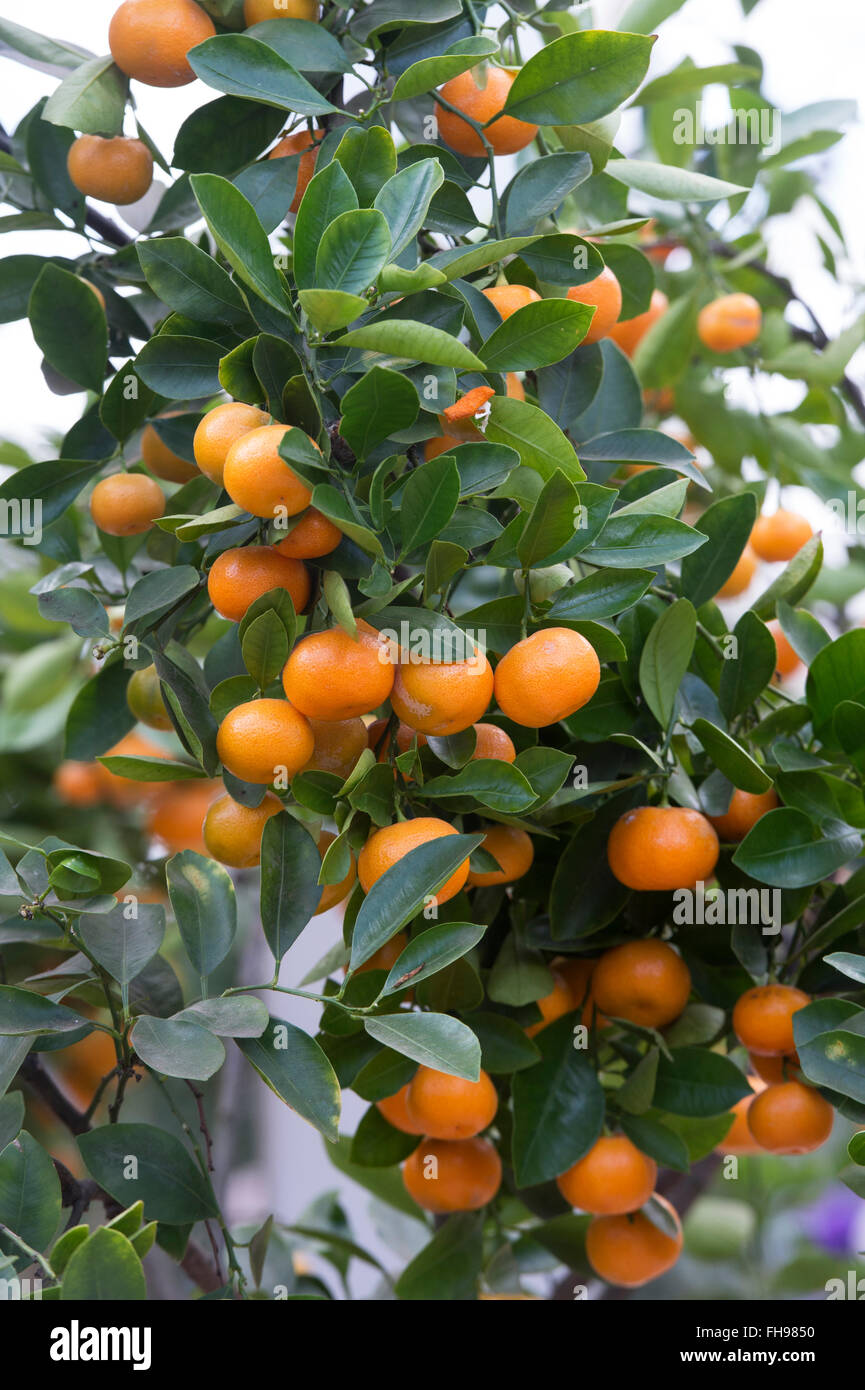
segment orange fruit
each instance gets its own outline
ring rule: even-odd
[[[566,295],[569,300],[595,307],[595,313],[583,342],[587,344],[596,343],[608,335],[613,326],[618,320],[622,305],[622,296],[620,284],[611,269],[605,266],[602,272],[594,279],[584,284],[569,288]]]
[[[519,309],[530,303],[539,301],[542,297],[536,291],[529,287],[519,284],[504,284],[485,288],[483,293],[498,311],[504,321]]]
[[[107,138],[91,134],[84,134],[77,137],[67,153],[67,169],[72,182],[83,195],[120,206],[131,204],[142,198],[151,186],[153,178],[153,158],[149,149],[141,140],[122,136]]]
[[[262,21],[283,18],[290,18],[314,21],[319,18],[319,8],[317,0],[244,0],[244,19],[247,27]]]
[[[156,797],[166,795],[168,791],[164,784],[146,782],[112,773],[103,764],[98,764],[98,775],[104,799],[119,807],[138,805],[143,800],[150,800]],[[163,749],[134,732],[130,732],[102,756],[162,758],[168,756]]]
[[[215,609],[222,617],[234,622],[240,622],[253,602],[272,590],[279,589],[287,591],[297,612],[302,611],[309,599],[311,586],[308,571],[301,561],[283,556],[274,547],[255,545],[230,549],[217,556],[208,573],[208,594]]]
[[[425,1138],[403,1164],[403,1181],[409,1194],[423,1209],[440,1214],[477,1210],[487,1205],[496,1195],[501,1184],[502,1162],[494,1145],[485,1139],[473,1137],[456,1141],[447,1141]]]
[[[763,1151],[752,1135],[748,1123],[748,1111],[757,1094],[765,1088],[765,1082],[757,1075],[749,1075],[748,1080],[752,1090],[752,1094],[745,1096],[732,1107],[732,1113],[735,1117],[732,1125],[724,1138],[715,1148],[715,1152],[721,1156],[759,1153]]]
[[[445,453],[450,452],[466,441],[452,435],[441,435],[426,440],[424,444],[424,460],[428,461]]]
[[[194,81],[195,76],[186,56],[189,49],[215,35],[215,27],[207,13],[191,0],[124,0],[111,19],[108,36],[110,50],[115,63],[127,76],[155,87],[178,87]]]
[[[358,859],[358,875],[365,894],[393,866],[407,854],[421,845],[440,838],[458,833],[454,827],[436,817],[419,817],[404,821],[374,831],[360,852]],[[466,883],[470,861],[466,858],[440,888],[436,896],[436,901],[440,906],[459,893]]]
[[[539,630],[515,644],[500,660],[495,670],[494,687],[496,701],[504,714],[520,726],[538,728],[559,722],[583,707],[594,695],[600,680],[600,664],[594,648],[582,635],[565,628],[552,627]]]
[[[745,293],[733,293],[716,299],[704,307],[698,315],[697,332],[702,343],[713,352],[724,353],[736,350],[754,341],[760,334],[762,323],[762,310],[757,300]]]
[[[793,1015],[812,1001],[809,994],[793,986],[778,984],[769,984],[748,989],[737,1001],[732,1016],[733,1028],[740,1042],[752,1054],[759,1056],[783,1056],[794,1052]]]
[[[203,835],[203,825],[214,795],[217,783],[208,780],[164,785],[149,815],[147,825],[150,835],[161,841],[172,854],[187,849],[205,856],[208,852]]]
[[[140,445],[142,461],[150,472],[162,480],[178,483],[184,483],[199,475],[197,467],[179,456],[165,444],[152,424],[148,424],[143,431]]]
[[[402,722],[421,733],[434,736],[447,736],[469,728],[486,710],[492,697],[494,681],[492,669],[485,655],[476,652],[474,659],[461,662],[432,662],[408,661],[397,666],[391,696],[392,708]]]
[[[716,598],[728,598],[737,596],[746,590],[750,584],[757,569],[757,559],[750,545],[746,545],[731,574],[719,590]]]
[[[622,1018],[647,1028],[662,1028],[679,1016],[687,1004],[691,988],[691,974],[685,963],[667,942],[651,938],[629,942],[606,951],[596,965],[592,979],[592,992],[597,1006],[605,1015]]]
[[[800,1063],[797,1051],[794,1051],[788,1055],[769,1055],[749,1054],[750,1062],[753,1070],[764,1083],[778,1083],[793,1078],[788,1075],[788,1068],[799,1067]]]
[[[273,518],[281,515],[292,516],[302,511],[309,505],[311,490],[278,454],[279,444],[292,427],[280,424],[262,426],[242,434],[229,448],[223,471],[223,485],[234,503],[255,516]]]
[[[238,868],[251,868],[260,864],[262,835],[266,821],[283,810],[282,802],[272,792],[267,792],[258,807],[248,807],[237,802],[228,794],[214,801],[207,811],[203,825],[203,838],[208,852],[212,858],[223,864]]]
[[[404,1133],[417,1135],[421,1133],[412,1123],[408,1116],[407,1105],[408,1082],[393,1095],[383,1098],[376,1102],[377,1109],[391,1125]]]
[[[173,726],[162,694],[160,681],[154,664],[133,672],[127,685],[126,693],[127,705],[138,721],[154,729],[165,731],[170,730]]]
[[[355,969],[354,974],[359,974],[374,970],[391,970],[408,943],[408,938],[405,932],[399,932],[391,938],[366,961]],[[417,1133],[423,1133],[420,1129]]]
[[[812,527],[803,516],[782,508],[771,514],[758,517],[750,535],[750,546],[759,558],[769,562],[787,562],[813,537]]]
[[[308,722],[291,704],[283,700],[266,698],[239,704],[226,715],[219,727],[217,735],[217,752],[224,766],[239,779],[258,784],[271,784],[283,767],[288,778],[292,777],[308,762],[314,751],[314,737]]]
[[[643,1207],[653,1194],[657,1175],[657,1163],[643,1153],[623,1134],[600,1137],[585,1155],[555,1180],[560,1191],[571,1206],[594,1215],[621,1215]]]
[[[501,870],[479,871],[470,871],[467,884],[472,887],[485,886],[511,883],[523,876],[531,867],[534,857],[534,848],[530,837],[524,829],[505,825],[493,825],[485,834],[481,847],[489,852],[501,866]]]
[[[798,655],[782,630],[780,624],[777,620],[773,620],[766,624],[774,639],[776,648],[776,662],[775,679],[779,680],[794,673],[802,663]]]
[[[537,126],[506,115],[493,120],[503,109],[516,74],[505,69],[485,64],[479,68],[462,73],[445,83],[440,90],[441,97],[469,118],[486,127],[484,135],[495,155],[516,153],[534,140],[538,130]],[[475,130],[460,116],[437,103],[435,111],[440,139],[459,154],[484,158],[487,153],[483,142]]]
[[[779,805],[779,798],[773,787],[761,794],[751,794],[737,788],[734,790],[728,810],[723,815],[707,817],[723,842],[741,841],[762,816]]]
[[[514,372],[508,372],[506,375],[506,396],[525,401],[525,389],[522,381],[518,375]]]
[[[406,1105],[408,1118],[421,1132],[435,1139],[452,1140],[468,1139],[478,1134],[492,1122],[498,1107],[498,1096],[490,1077],[481,1069],[478,1081],[472,1081],[421,1065],[409,1084]]]
[[[669,306],[669,300],[663,292],[657,289],[653,291],[649,309],[633,318],[617,322],[610,330],[608,335],[628,357],[632,357],[643,337],[665,313]]]
[[[356,880],[357,870],[355,857],[352,852],[350,859],[350,866],[344,878],[335,884],[323,885],[320,899],[314,915],[320,915],[342,901],[351,890]],[[319,855],[323,858],[327,850],[336,837],[332,832],[322,831],[318,840]],[[374,956],[363,969],[377,968],[372,963]]]
[[[711,878],[719,855],[718,835],[706,817],[691,808],[644,806],[625,812],[614,825],[608,840],[607,853],[609,867],[616,878],[629,888],[639,891],[670,891],[681,888],[693,889],[698,882]]]
[[[165,514],[165,495],[154,480],[141,473],[119,473],[100,480],[93,489],[90,500],[90,512],[95,525],[106,534],[118,537],[138,535],[150,530],[154,521]]]
[[[302,714],[324,721],[345,721],[373,711],[387,700],[393,687],[394,671],[388,647],[374,628],[359,619],[357,623],[357,641],[339,627],[305,636],[293,649],[283,670],[282,681],[286,696]]]
[[[295,190],[288,212],[296,213],[306,189],[314,174],[318,151],[318,147],[312,134],[305,128],[293,134],[282,138],[268,154],[268,159],[278,159],[296,154],[300,154]],[[310,16],[298,16],[305,18]]]
[[[767,1086],[753,1101],[748,1110],[748,1123],[752,1136],[762,1148],[778,1154],[805,1154],[818,1148],[830,1137],[835,1115],[832,1106],[813,1088],[795,1080]]]
[[[630,1288],[640,1287],[668,1271],[676,1262],[682,1249],[683,1239],[680,1221],[672,1205],[664,1198],[656,1194],[655,1199],[664,1209],[676,1229],[673,1236],[659,1228],[641,1211],[622,1215],[596,1216],[589,1225],[586,1237],[586,1252],[590,1265],[599,1277],[614,1285]]]
[[[472,760],[485,759],[493,759],[513,763],[516,757],[516,750],[512,740],[505,730],[491,723],[480,722],[475,724],[476,744],[475,751],[472,756]]]
[[[55,1053],[47,1054],[53,1071],[55,1067],[60,1079],[61,1087],[80,1108],[86,1108],[103,1078],[117,1067],[116,1051],[112,1037],[103,1031],[94,1029],[82,1039]]]
[[[452,427],[463,421],[473,422],[481,413],[489,401],[495,394],[493,388],[484,386],[474,388],[463,395],[451,405],[444,408],[442,415],[444,421]]]
[[[527,1036],[533,1037],[557,1019],[572,1011],[573,1005],[571,990],[565,978],[553,969],[553,988],[548,994],[535,1001],[542,1015],[542,1019],[538,1022],[528,1026],[524,1030]]]
[[[96,805],[102,798],[103,787],[98,764],[80,761],[64,760],[57,768],[52,779],[52,785],[59,798],[68,805],[84,807]]]
[[[367,729],[368,746],[376,753],[378,762],[387,762],[391,755],[391,742],[389,737],[385,737],[389,722],[386,717],[374,721]],[[426,737],[403,723],[398,723],[395,732],[395,740],[398,754],[407,752],[416,738],[419,749],[427,744]]]
[[[296,559],[318,558],[332,552],[342,541],[342,532],[327,518],[310,506],[286,537],[275,545],[275,549],[283,556]]]
[[[368,748],[367,729],[360,717],[341,721],[325,721],[314,719],[309,720],[314,739],[314,753],[302,771],[322,771],[332,773],[345,780],[350,774],[361,755]]]
[[[222,486],[225,461],[231,445],[244,434],[267,425],[269,415],[257,407],[233,401],[215,407],[205,414],[196,429],[193,441],[193,451],[198,469],[214,482]]]
[[[607,1027],[609,1022],[596,1010],[591,985],[592,978],[598,961],[594,958],[555,957],[552,963],[552,969],[567,982],[571,996],[571,1009],[581,1009],[581,1023],[588,1028],[594,1020],[596,1027]]]

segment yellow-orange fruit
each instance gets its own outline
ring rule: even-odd
[[[256,867],[260,862],[262,834],[267,821],[283,809],[282,803],[273,793],[267,792],[258,807],[243,806],[228,795],[218,799],[208,809],[203,826],[203,837],[208,853],[220,863],[238,868]]]
[[[142,461],[151,473],[161,479],[177,483],[184,483],[199,475],[195,464],[188,462],[177,454],[166,445],[152,424],[148,424],[143,431],[140,444]]]
[[[740,1042],[751,1054],[759,1056],[783,1056],[794,1052],[793,1016],[812,1001],[809,994],[793,986],[777,984],[752,987],[738,998],[733,1013],[733,1028]]]
[[[697,332],[701,342],[713,352],[724,353],[736,350],[754,341],[760,334],[762,323],[762,310],[757,300],[745,293],[735,293],[718,298],[704,307],[698,315]]]
[[[477,1210],[487,1205],[495,1196],[500,1186],[502,1173],[501,1159],[493,1144],[482,1138],[474,1137],[457,1141],[445,1141],[425,1138],[403,1164],[403,1180],[408,1193],[423,1209],[440,1214]]]
[[[607,336],[619,317],[622,306],[622,296],[621,287],[617,278],[610,268],[605,266],[602,272],[593,280],[583,284],[569,288],[567,298],[572,301],[582,303],[590,307],[594,306],[595,312],[583,342],[587,344],[595,343]]]
[[[85,134],[79,136],[70,147],[67,157],[67,169],[72,182],[83,195],[121,206],[131,204],[143,197],[150,187],[153,179],[153,160],[150,150],[141,140],[120,136],[105,138],[97,135]]]
[[[263,698],[238,705],[224,717],[217,734],[217,750],[223,765],[239,779],[257,784],[270,784],[282,770],[291,779],[308,761],[314,750],[314,738],[308,722],[301,713],[285,700]]]
[[[549,993],[535,1002],[542,1015],[541,1020],[528,1026],[524,1030],[527,1036],[534,1037],[551,1023],[572,1010],[573,1002],[571,991],[566,979],[553,969],[553,988]]]
[[[807,519],[786,509],[780,509],[771,514],[758,517],[752,530],[749,544],[758,557],[768,562],[785,562],[791,560],[813,535],[813,530]]]
[[[388,647],[374,628],[361,620],[357,624],[357,641],[339,627],[305,636],[293,649],[283,670],[282,680],[285,693],[294,706],[308,717],[326,721],[342,721],[370,713],[387,700],[393,688],[394,670]]]
[[[477,887],[511,883],[523,876],[531,867],[534,857],[534,849],[531,838],[523,828],[496,824],[486,831],[481,847],[492,855],[502,867],[498,870],[480,871],[469,870],[468,886]]]
[[[669,306],[669,300],[663,292],[656,289],[652,295],[649,309],[633,318],[617,322],[610,330],[608,335],[629,358],[633,355],[643,337],[666,312]]]
[[[680,888],[694,888],[698,882],[711,878],[719,855],[719,845],[717,833],[706,817],[696,810],[678,807],[640,807],[624,813],[615,824],[608,839],[607,856],[611,871],[622,884],[636,891],[670,891]]]
[[[728,598],[737,596],[747,589],[757,569],[757,559],[750,546],[746,545],[731,574],[718,591],[717,598]]]
[[[681,1252],[683,1241],[681,1226],[677,1213],[668,1201],[656,1194],[655,1199],[664,1209],[676,1232],[672,1236],[657,1226],[641,1211],[623,1215],[595,1217],[589,1226],[586,1238],[586,1253],[590,1264],[599,1277],[614,1285],[630,1288],[640,1287],[668,1271],[676,1262]]]
[[[492,1122],[498,1107],[498,1096],[490,1077],[482,1069],[477,1082],[464,1079],[421,1065],[409,1085],[406,1106],[410,1122],[419,1127],[422,1133],[436,1139],[453,1140],[472,1138]]]
[[[528,727],[544,727],[569,717],[589,701],[597,690],[600,679],[600,663],[594,648],[582,635],[565,628],[553,627],[540,630],[516,643],[500,660],[495,670],[494,687],[496,701],[505,715],[516,723]]]
[[[779,799],[774,787],[761,794],[748,793],[736,788],[733,793],[728,810],[723,815],[707,817],[723,842],[741,841],[761,817],[779,805]]]
[[[297,612],[302,611],[310,597],[310,579],[307,569],[301,561],[284,557],[270,546],[249,546],[235,548],[222,552],[213,563],[208,575],[208,594],[215,609],[223,617],[234,622],[240,622],[253,602],[272,590],[279,589],[287,591]]]
[[[228,452],[233,443],[245,433],[266,426],[269,419],[268,414],[257,407],[233,401],[214,407],[203,416],[195,432],[193,443],[194,456],[199,470],[213,482],[222,486],[224,467]]]
[[[477,131],[462,118],[466,116],[485,127],[484,135],[495,155],[515,153],[530,143],[537,136],[538,126],[509,116],[498,114],[504,107],[516,74],[499,67],[484,65],[483,70],[469,70],[449,80],[440,88],[440,96],[463,115],[449,110],[437,102],[435,110],[440,138],[452,149],[461,154],[483,158],[488,153]]]
[[[204,10],[192,0],[124,0],[111,19],[108,36],[110,50],[115,63],[128,76],[150,86],[165,88],[183,86],[196,78],[186,56],[189,49],[213,36],[216,32],[213,22]]]
[[[663,1028],[680,1015],[687,1004],[691,988],[691,975],[686,964],[670,945],[657,939],[645,939],[622,944],[604,953],[596,965],[592,978],[592,992],[597,1006],[606,1015],[625,1019],[648,1028]]]
[[[322,890],[320,899],[314,915],[320,915],[342,901],[352,889],[356,880],[357,868],[353,851],[350,856],[350,866],[344,878],[335,884],[322,885]],[[336,837],[332,832],[324,831],[320,835],[318,841],[318,849],[322,860],[330,845]],[[370,961],[366,968],[373,968]]]
[[[319,558],[332,552],[342,541],[342,532],[327,518],[311,506],[300,518],[298,522],[284,539],[276,543],[275,548],[281,555],[298,559]]]
[[[318,151],[318,147],[309,131],[304,129],[294,134],[284,137],[268,154],[269,159],[282,158],[300,153],[300,158],[296,181],[295,192],[288,210],[291,213],[296,213],[306,189],[314,174]]]
[[[106,534],[118,537],[138,535],[150,530],[154,521],[165,514],[165,495],[154,480],[141,473],[119,473],[100,480],[93,489],[90,500],[90,512],[96,526]]]
[[[281,515],[292,516],[302,511],[310,504],[311,490],[278,453],[280,442],[293,427],[279,424],[261,426],[243,434],[230,446],[225,460],[222,483],[234,503],[253,515],[265,518],[274,518]]]
[[[358,856],[358,875],[365,894],[395,864],[414,849],[431,841],[458,833],[454,827],[436,817],[418,817],[376,830],[369,838]],[[437,892],[436,902],[440,905],[454,897],[465,885],[469,870],[469,859],[465,858]]]
[[[520,308],[524,307],[530,303],[540,301],[541,297],[533,288],[520,284],[504,284],[485,288],[483,293],[498,311],[503,320],[507,319]]]
[[[492,697],[494,680],[491,666],[484,654],[476,653],[473,659],[462,662],[403,662],[396,669],[391,698],[393,710],[401,721],[419,732],[430,736],[448,736],[468,728],[484,714]]]
[[[657,1163],[641,1151],[623,1134],[600,1137],[586,1154],[555,1180],[562,1194],[571,1206],[595,1215],[622,1215],[644,1206],[653,1193],[657,1176]]]
[[[833,1107],[814,1089],[794,1079],[783,1083],[767,1086],[753,1101],[748,1110],[748,1124],[754,1139],[764,1149],[781,1154],[804,1154],[819,1148],[830,1137],[834,1119]]]

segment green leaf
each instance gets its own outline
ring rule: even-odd
[[[653,572],[636,570],[625,573],[599,571],[559,590],[545,616],[546,620],[578,621],[612,617],[637,603],[649,587],[654,577]]]
[[[349,444],[359,459],[364,459],[372,450],[391,435],[408,428],[416,419],[419,407],[418,395],[413,383],[400,373],[384,367],[374,366],[343,395],[340,434]]]
[[[220,387],[219,368],[225,350],[220,344],[206,339],[183,335],[165,334],[156,336],[143,346],[135,361],[135,373],[151,390],[170,399],[187,400],[216,393]]]
[[[865,630],[857,628],[843,634],[820,651],[814,659],[809,671],[806,689],[806,699],[812,713],[815,730],[820,738],[831,730],[835,710],[844,701],[861,703],[865,694]]]
[[[594,121],[612,111],[637,88],[646,73],[654,39],[637,35],[598,30],[588,30],[567,35],[546,45],[523,65],[511,86],[504,110],[508,115],[541,125],[576,125]]]
[[[473,1213],[463,1213],[448,1218],[426,1246],[406,1266],[395,1285],[397,1299],[420,1301],[466,1301],[475,1299],[483,1260],[482,1221]]]
[[[350,179],[339,162],[333,161],[316,173],[308,185],[297,214],[294,242],[294,273],[297,284],[301,289],[310,288],[314,283],[317,250],[326,228],[339,216],[358,207],[358,199]]]
[[[101,395],[107,368],[107,327],[104,313],[95,295],[84,281],[48,261],[35,283],[29,299],[28,312],[34,339],[52,367],[75,383]]]
[[[772,634],[751,610],[746,610],[737,623],[733,633],[737,646],[737,655],[726,654],[722,667],[719,694],[720,707],[729,719],[744,713],[757,698],[772,679],[777,659],[777,651]]]
[[[467,346],[450,334],[429,324],[406,319],[393,319],[375,321],[353,330],[336,340],[335,346],[350,346],[413,361],[457,368],[461,370],[484,370],[484,364]]]
[[[824,957],[825,963],[852,979],[860,983],[865,983],[865,956],[847,952],[837,952]]]
[[[160,949],[165,931],[165,909],[159,904],[137,903],[132,917],[130,905],[121,904],[107,913],[83,914],[79,919],[77,929],[89,953],[121,986],[125,986],[139,974]]]
[[[137,253],[142,269],[151,288],[174,312],[209,323],[234,323],[247,316],[246,307],[239,291],[223,268],[202,249],[184,237],[164,237],[138,242]]]
[[[759,68],[743,63],[724,63],[700,68],[682,66],[646,84],[636,96],[632,105],[642,106],[701,90],[707,85],[716,84],[743,86],[761,77]]]
[[[0,1152],[0,1223],[36,1250],[44,1250],[56,1232],[61,1216],[61,1195],[59,1178],[49,1155],[26,1130]],[[0,1236],[0,1247],[8,1249],[5,1241]],[[12,1253],[18,1253],[12,1242]]]
[[[531,232],[541,219],[559,208],[565,197],[577,186],[590,176],[592,167],[588,153],[553,153],[534,161],[518,171],[507,188],[503,200],[507,228],[510,233]]]
[[[287,813],[281,813],[267,820],[262,837],[261,916],[265,937],[275,959],[278,963],[313,916],[321,898],[321,889],[318,883],[321,862],[316,843],[303,825]]]
[[[652,325],[640,342],[634,354],[633,364],[644,389],[661,389],[675,383],[685,372],[692,357],[696,340],[697,312],[697,298],[692,294],[680,298]]]
[[[661,1109],[676,1115],[703,1118],[718,1115],[752,1092],[747,1078],[729,1058],[703,1048],[693,1047],[674,1048],[668,1057],[661,1054],[659,1060],[654,1102]]]
[[[612,159],[606,166],[606,173],[633,190],[657,199],[686,202],[709,201],[731,198],[749,191],[747,187],[688,170],[642,160],[622,159]]]
[[[369,207],[384,184],[395,174],[397,166],[396,152],[392,137],[383,125],[371,124],[365,128],[351,126],[346,130],[333,156],[334,162],[341,164],[354,188],[361,207]]]
[[[260,1038],[239,1040],[237,1045],[259,1075],[276,1095],[323,1134],[331,1144],[337,1142],[340,1110],[340,1087],[330,1062],[316,1041],[294,1025],[279,1019],[271,1019],[267,1031]]]
[[[486,1072],[509,1074],[532,1066],[540,1060],[540,1053],[532,1040],[527,1037],[523,1029],[513,1020],[501,1014],[473,1011],[472,1016],[472,1026],[479,1039],[481,1047],[481,1065]]]
[[[27,989],[4,985],[0,985],[0,1036],[24,1036],[32,1034],[60,1034],[77,1031],[89,1021],[74,1010],[62,1005],[56,1004]]]
[[[188,1006],[175,1018],[201,1024],[219,1037],[260,1037],[269,1024],[267,1010],[262,1001],[251,995],[235,995],[231,997],[203,999]]]
[[[60,1298],[64,1301],[88,1302],[121,1301],[144,1301],[147,1297],[147,1287],[141,1259],[129,1239],[118,1230],[104,1227],[97,1230],[72,1253],[64,1272]]]
[[[431,199],[443,182],[444,174],[438,159],[427,159],[408,166],[398,172],[383,185],[376,195],[374,205],[384,216],[388,225],[392,244],[390,256],[395,259],[415,238],[425,221]]]
[[[109,136],[116,136],[122,133],[124,112],[128,89],[128,82],[110,56],[90,58],[82,63],[53,90],[42,112],[42,119],[51,123],[73,129],[81,133]]]
[[[321,333],[326,334],[347,326],[362,315],[368,307],[367,301],[360,296],[339,290],[313,289],[299,290],[299,297],[301,306],[312,324]]]
[[[530,235],[478,242],[468,247],[461,246],[438,252],[431,257],[429,263],[442,270],[450,281],[467,276],[477,270],[498,262],[509,256],[516,254],[540,239],[539,233]]]
[[[441,970],[473,949],[483,937],[486,927],[468,923],[446,923],[429,928],[413,939],[403,951],[391,969],[381,993],[387,995],[416,984]]]
[[[173,1135],[152,1125],[135,1123],[119,1123],[100,1127],[78,1137],[78,1145],[87,1170],[100,1186],[124,1206],[142,1200],[147,1219],[178,1226],[215,1217],[217,1210],[207,1182],[181,1142]]]
[[[273,48],[247,34],[221,34],[205,40],[190,50],[188,60],[194,72],[212,88],[230,95],[275,106],[296,114],[308,116],[334,112],[339,109],[321,95],[292,65]]]
[[[372,284],[391,255],[391,242],[388,224],[383,214],[375,208],[360,208],[342,213],[325,228],[316,253],[315,278],[318,287],[358,295]]]
[[[142,1015],[137,1021],[131,1033],[131,1043],[143,1062],[158,1073],[178,1078],[206,1081],[221,1068],[225,1060],[225,1046],[207,1028],[189,1019],[165,1019]]]
[[[817,883],[859,855],[863,838],[848,826],[840,823],[824,823],[821,836],[808,816],[798,809],[778,808],[763,815],[752,828],[733,856],[733,864],[760,882],[783,888],[798,888]]]
[[[543,410],[527,402],[504,396],[497,395],[492,399],[486,439],[490,442],[508,446],[518,453],[523,466],[534,470],[547,482],[558,468],[573,482],[584,481],[585,475],[570,440]]]
[[[574,485],[559,469],[545,483],[527,519],[516,547],[519,559],[525,571],[545,561],[565,546],[574,534],[579,510],[579,495]]]
[[[480,1046],[474,1032],[463,1023],[450,1015],[426,1012],[407,1013],[365,1018],[364,1025],[366,1032],[377,1041],[422,1065],[472,1081],[477,1081],[480,1073]]]
[[[821,570],[823,558],[822,538],[817,534],[809,540],[792,559],[784,570],[750,607],[760,617],[765,619],[772,615],[779,601],[784,601],[792,606],[798,603],[813,586]]]
[[[366,1112],[359,1123],[352,1142],[351,1161],[360,1166],[385,1168],[401,1162],[417,1147],[417,1136],[405,1134],[388,1123],[374,1104]]]
[[[260,689],[264,689],[279,676],[288,658],[289,646],[285,628],[276,612],[272,609],[258,615],[245,630],[242,639],[242,653],[244,665]]]
[[[597,541],[585,550],[584,558],[592,564],[617,568],[638,568],[664,564],[687,555],[705,543],[701,535],[685,524],[671,517],[638,513],[623,514],[615,513],[607,521]]]
[[[179,128],[171,164],[189,173],[198,172],[232,175],[245,168],[279,134],[285,115],[277,108],[231,96],[223,96],[194,109]]]
[[[532,807],[537,799],[537,794],[523,773],[515,766],[493,759],[475,759],[453,775],[432,778],[424,783],[423,794],[435,800],[446,800],[451,797],[469,797],[492,810],[504,814],[517,814]]]
[[[695,528],[709,538],[708,544],[683,560],[681,570],[682,592],[697,608],[717,595],[735,568],[747,542],[756,519],[757,507],[756,498],[752,492],[742,492],[737,495],[721,499],[707,508],[695,523]]]
[[[410,473],[403,492],[400,516],[403,555],[411,554],[443,531],[453,515],[460,497],[460,476],[453,456],[443,455],[429,461]]]
[[[227,871],[220,865],[192,851],[183,851],[171,857],[166,867],[166,878],[171,903],[186,952],[197,975],[207,978],[226,957],[233,943],[237,922],[237,910],[233,883]]]
[[[734,740],[722,730],[704,718],[698,718],[691,725],[693,732],[716,766],[735,787],[752,794],[760,794],[772,787],[772,779],[760,765]]]
[[[212,174],[194,174],[190,181],[197,202],[218,247],[242,282],[247,285],[270,306],[283,313],[289,309],[284,282],[274,264],[274,258],[265,232],[252,206],[240,191],[225,178]]]
[[[639,669],[640,686],[647,703],[661,727],[666,730],[670,724],[675,706],[676,694],[690,662],[696,639],[696,615],[692,604],[687,599],[678,599],[653,624],[642,650]]]
[[[17,1091],[0,1099],[0,1154],[20,1133],[24,1120],[25,1110],[23,1092]]]
[[[643,1152],[660,1164],[680,1172],[687,1172],[689,1165],[688,1149],[683,1139],[664,1124],[650,1115],[626,1115],[622,1117],[622,1128],[627,1137]]]
[[[567,299],[549,299],[527,304],[509,316],[480,347],[488,371],[507,372],[545,367],[560,361],[571,353],[584,338],[591,321],[591,308]]]
[[[601,1133],[604,1111],[604,1095],[591,1061],[586,1052],[575,1048],[573,1030],[576,1015],[567,1015],[544,1028],[535,1041],[543,1057],[539,1064],[516,1073],[512,1085],[514,1114],[513,1159],[517,1187],[529,1187],[554,1179],[587,1153]]]
[[[446,82],[477,65],[480,59],[496,53],[499,47],[497,41],[478,35],[457,40],[443,54],[433,57],[424,58],[412,64],[401,73],[394,88],[391,99],[397,101],[414,98],[441,86]]]

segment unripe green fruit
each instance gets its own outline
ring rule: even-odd
[[[137,720],[151,728],[168,731],[173,727],[161,692],[159,679],[155,666],[152,665],[133,673],[128,683],[126,695],[128,707]]]

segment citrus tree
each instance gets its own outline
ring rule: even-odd
[[[653,30],[682,0],[634,0],[616,31],[593,28],[586,8],[459,0],[202,0],[124,0],[111,19],[104,58],[2,21],[3,44],[63,79],[4,142],[1,169],[9,228],[74,228],[81,256],[18,255],[0,262],[3,319],[29,318],[49,390],[87,393],[83,414],[46,461],[6,445],[2,500],[11,566],[3,601],[5,684],[0,1039],[0,1271],[42,1279],[42,1298],[141,1298],[154,1240],[211,1297],[330,1297],[312,1276],[276,1286],[266,1261],[285,1227],[232,1232],[220,1208],[209,1122],[228,1052],[321,1133],[335,1167],[428,1229],[394,1286],[404,1300],[519,1296],[523,1273],[569,1270],[564,1291],[641,1286],[673,1267],[682,1246],[681,1203],[721,1162],[732,1179],[741,1153],[806,1154],[865,1118],[864,873],[865,631],[846,629],[845,604],[861,585],[861,562],[827,575],[809,521],[777,505],[777,485],[799,483],[840,508],[854,545],[865,406],[846,365],[864,337],[860,319],[833,341],[767,261],[766,228],[805,199],[819,215],[825,265],[844,265],[843,231],[803,159],[840,139],[846,102],[775,113],[764,96],[759,55],[739,47],[722,66],[651,72]],[[135,114],[136,83],[173,89],[198,77],[216,93],[180,124],[172,152],[158,150]],[[368,1256],[328,1207],[298,1231],[340,1271]],[[343,930],[305,981],[292,972],[291,946],[339,904]],[[730,89],[730,125],[705,133],[693,125],[708,83]],[[260,918],[239,928],[235,884],[260,864]],[[316,1036],[278,1016],[281,993],[320,1004]],[[777,374],[802,384],[797,407],[777,412],[757,390]],[[640,109],[643,146],[627,157],[616,143],[623,106]],[[369,1103],[353,1137],[338,1131],[344,1089]],[[134,207],[134,238],[87,199]],[[850,1140],[849,1185],[863,1194],[861,1135]],[[747,136],[767,113],[779,122],[772,144]]]

